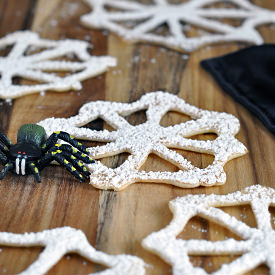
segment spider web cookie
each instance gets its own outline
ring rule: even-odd
[[[106,254],[96,250],[90,245],[84,233],[80,230],[69,227],[63,227],[61,228],[57,228],[36,233],[14,234],[15,233],[0,232],[0,244],[6,246],[24,247],[41,246],[45,247],[43,251],[40,254],[37,260],[30,265],[27,269],[20,273],[22,275],[40,275],[44,274],[58,262],[66,253],[76,253],[90,261],[109,267],[107,270],[97,273],[92,274],[113,275],[119,274],[122,275],[141,275],[145,274],[145,263],[139,258],[135,256],[123,255],[117,255],[115,256]]]
[[[188,52],[195,50],[203,45],[222,42],[237,41],[241,41],[256,44],[262,44],[264,40],[255,28],[261,25],[271,23],[275,23],[275,11],[269,10],[254,5],[247,0],[191,0],[178,4],[172,4],[167,0],[153,0],[152,4],[143,4],[137,1],[123,0],[85,0],[92,9],[91,13],[82,16],[81,21],[86,27],[103,28],[113,31],[127,40],[148,42],[160,44],[172,48],[181,49]],[[187,37],[185,30],[190,24],[199,28],[210,31],[203,35],[194,37]],[[216,3],[229,3],[234,4],[237,8],[210,8],[206,6]],[[238,19],[244,22],[239,26],[234,26],[221,22],[221,19]],[[157,28],[166,24],[169,31],[167,36],[161,33],[156,32]]]
[[[239,191],[228,195],[191,195],[177,198],[169,203],[169,206],[174,215],[172,222],[165,228],[146,237],[142,243],[143,247],[157,254],[164,260],[172,266],[174,275],[187,275],[191,274],[198,275],[208,274],[201,268],[193,266],[189,259],[188,255],[241,255],[239,258],[228,264],[224,264],[220,269],[213,274],[225,275],[232,274],[242,274],[251,270],[264,263],[270,268],[271,274],[275,274],[275,257],[274,253],[275,245],[275,232],[272,228],[269,210],[269,206],[275,206],[275,190],[271,188],[266,188],[259,185],[246,188],[243,193]],[[189,240],[176,239],[176,236],[180,233],[191,218],[198,215],[219,224],[227,228],[239,236],[243,239],[239,241],[231,238],[226,240],[213,242],[205,240],[197,240],[193,239]],[[257,222],[257,228],[252,228],[236,218],[231,216],[217,207],[240,205],[250,204]]]
[[[60,92],[72,89],[77,90],[82,89],[81,81],[105,72],[110,67],[116,66],[116,59],[109,56],[96,57],[89,54],[87,50],[90,45],[86,41],[68,39],[58,41],[43,39],[39,38],[38,34],[30,31],[19,31],[7,35],[0,39],[0,49],[6,49],[12,47],[8,55],[0,58],[0,72],[1,76],[0,83],[0,98],[14,98],[29,94],[48,90],[52,90]],[[35,85],[13,84],[15,77],[35,81]],[[69,56],[75,56],[79,61],[57,60]],[[63,77],[55,73],[60,72],[69,74]]]
[[[77,138],[91,141],[108,142],[106,145],[88,148],[93,160],[116,155],[125,152],[131,153],[128,159],[120,166],[114,169],[105,166],[99,161],[87,167],[91,173],[90,183],[97,188],[104,189],[121,190],[136,182],[150,182],[170,184],[184,188],[186,187],[209,186],[226,183],[226,176],[222,166],[231,159],[245,154],[247,150],[234,136],[239,130],[239,121],[233,115],[203,110],[188,104],[182,99],[174,95],[163,92],[154,92],[143,95],[140,100],[132,103],[122,103],[102,101],[91,102],[82,106],[78,115],[68,118],[49,118],[37,123],[45,128],[48,135],[55,131],[65,131]],[[178,167],[180,171],[174,172],[151,172],[139,171],[151,152]],[[171,148],[175,148],[214,155],[214,162],[205,168],[201,169],[192,165],[193,164]],[[160,124],[161,118],[169,111],[174,111],[186,114],[191,117],[190,121],[163,128]],[[114,132],[105,129],[101,131],[92,130],[83,126],[97,118],[101,118],[114,128]],[[124,117],[142,110],[146,110],[147,122],[136,126],[131,125]],[[202,133],[215,133],[219,136],[214,140],[200,140],[187,138]]]

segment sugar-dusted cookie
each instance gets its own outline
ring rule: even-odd
[[[97,188],[104,189],[122,190],[130,184],[137,182],[150,182],[170,184],[184,188],[188,187],[209,186],[225,183],[226,177],[223,167],[226,162],[247,152],[246,147],[233,136],[239,131],[239,121],[233,115],[203,110],[188,104],[182,99],[172,94],[161,92],[154,92],[143,95],[139,101],[131,103],[124,103],[101,101],[90,102],[82,106],[78,115],[68,118],[49,118],[37,123],[45,128],[48,135],[55,131],[61,130],[69,133],[75,137],[81,139],[93,141],[108,142],[105,146],[89,147],[91,157],[95,159],[111,156],[126,152],[131,154],[122,165],[114,169],[104,166],[100,161],[88,166],[91,173],[90,183]],[[152,172],[139,171],[151,152],[155,154],[178,167],[180,171],[174,172]],[[214,162],[206,168],[201,169],[195,166],[180,154],[176,152],[173,148],[181,149],[214,155]],[[161,118],[169,111],[174,111],[186,114],[191,117],[189,121],[167,127],[160,126]],[[146,110],[147,121],[142,124],[133,126],[123,117],[141,110]],[[99,131],[83,127],[97,118],[101,118],[114,128],[114,131],[103,130]],[[203,133],[216,133],[218,137],[214,140],[205,140],[192,139],[188,137]]]
[[[157,254],[164,260],[172,266],[174,275],[204,275],[208,274],[202,268],[193,266],[189,259],[188,255],[211,255],[226,255],[231,256],[241,255],[240,257],[228,264],[223,264],[222,267],[213,274],[225,275],[232,274],[243,274],[262,264],[266,264],[270,269],[272,274],[274,274],[275,268],[275,257],[274,253],[275,245],[275,232],[272,228],[269,210],[269,206],[275,206],[275,190],[257,185],[246,188],[243,192],[238,191],[227,195],[188,195],[184,197],[179,197],[174,200],[170,201],[169,206],[174,215],[173,219],[169,225],[160,231],[151,234],[144,239],[142,243],[143,247]],[[179,233],[183,230],[190,219],[195,216],[199,216],[219,224],[238,235],[243,240],[228,239],[214,242],[205,240],[194,240],[196,239],[185,240],[176,238]],[[257,223],[257,228],[250,227],[243,222],[228,214],[218,207],[232,206],[250,204]]]
[[[122,275],[145,275],[145,263],[139,258],[135,256],[125,255],[108,255],[93,248],[89,243],[84,233],[80,230],[69,227],[63,227],[61,228],[57,228],[36,233],[17,234],[5,232],[0,232],[0,245],[19,247],[25,247],[40,246],[45,247],[35,262],[30,265],[27,269],[20,273],[22,275],[40,275],[44,274],[57,263],[58,263],[63,256],[68,253],[76,253],[93,262],[109,267],[109,269],[95,274]]]
[[[43,92],[47,90],[51,90],[60,92],[64,91],[81,89],[81,81],[105,72],[110,67],[116,66],[116,60],[114,57],[106,56],[99,57],[90,55],[87,50],[90,45],[86,41],[67,39],[58,41],[45,39],[40,38],[37,33],[29,31],[18,31],[7,35],[0,39],[0,49],[4,50],[12,47],[8,55],[0,58],[0,71],[1,75],[0,84],[0,98],[16,98],[30,93]],[[13,83],[16,76],[34,82],[31,84]],[[71,57],[79,60],[74,61],[65,60]],[[61,71],[63,76],[59,75]]]
[[[270,23],[275,23],[275,11],[262,8],[253,4],[248,0],[195,0],[181,1],[184,3],[176,3],[169,0],[154,0],[149,4],[145,4],[140,1],[122,0],[86,0],[86,3],[92,8],[91,12],[81,17],[82,24],[88,27],[99,28],[104,28],[116,33],[126,39],[137,42],[141,41],[163,45],[172,48],[180,49],[186,51],[192,51],[204,45],[221,42],[241,41],[256,44],[262,44],[264,41],[256,29],[257,26]],[[191,26],[195,26],[204,31],[196,36],[189,37],[186,31]],[[231,25],[220,20],[223,19],[243,20],[240,26]],[[215,3],[224,5],[231,4],[237,7],[208,7]],[[164,33],[163,27],[165,24],[168,29],[168,33]]]

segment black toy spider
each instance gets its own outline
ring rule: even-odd
[[[83,163],[89,164],[95,162],[88,155],[88,150],[79,142],[66,132],[54,132],[48,139],[44,128],[35,124],[25,124],[18,130],[17,139],[17,144],[13,145],[6,135],[0,132],[0,162],[5,166],[0,173],[0,180],[4,178],[5,174],[12,169],[17,174],[34,174],[38,182],[41,182],[41,178],[39,172],[48,165],[52,161],[54,160],[65,167],[69,172],[79,180],[84,181],[90,174]],[[56,143],[59,138],[71,144],[58,144]]]

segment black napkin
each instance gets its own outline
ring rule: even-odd
[[[208,59],[201,62],[202,67],[208,71],[216,80],[222,88],[236,100],[244,106],[260,119],[265,126],[275,135],[275,44],[266,44],[264,45],[250,47],[221,57]]]

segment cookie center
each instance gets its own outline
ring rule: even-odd
[[[158,142],[163,131],[162,127],[158,125],[153,123],[148,122],[146,123],[135,126],[131,126],[127,128],[119,129],[118,131],[118,135],[119,137],[117,141],[118,142],[125,145],[125,147],[132,148],[136,148],[140,150],[150,147],[151,147],[157,142]]]

